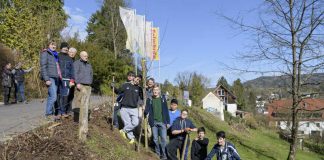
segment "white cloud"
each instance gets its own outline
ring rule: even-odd
[[[78,12],[83,12],[83,10],[77,7],[74,9]]]
[[[83,10],[77,7],[73,8],[66,6],[63,7],[63,8],[67,15],[68,14],[69,16],[68,25],[61,33],[62,36],[65,37],[70,37],[74,36],[74,34],[78,32],[81,40],[85,40],[85,39],[87,35],[86,28],[88,19],[90,18],[85,15],[84,16]]]
[[[81,15],[71,14],[70,16],[73,23],[74,24],[83,24],[87,22],[87,18]]]

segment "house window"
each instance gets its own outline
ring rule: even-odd
[[[310,123],[308,121],[306,125],[308,128],[310,125]]]
[[[316,126],[319,127],[320,127],[320,123],[316,123]]]
[[[218,89],[218,95],[220,96],[224,96],[225,94],[224,93],[224,89],[220,89],[219,91]]]

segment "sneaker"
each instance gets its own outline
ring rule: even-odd
[[[135,139],[131,139],[129,142],[129,144],[134,144],[135,143]]]
[[[123,130],[118,131],[120,132],[121,136],[125,139],[127,139],[126,134]]]

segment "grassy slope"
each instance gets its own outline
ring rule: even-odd
[[[233,129],[225,122],[219,120],[211,114],[201,109],[195,108],[194,107],[190,109],[189,117],[194,121],[194,123],[197,127],[204,126],[206,130],[208,139],[209,138],[210,142],[208,151],[210,151],[216,141],[215,133],[218,131],[223,130],[227,133],[227,139],[234,143],[239,153],[243,159],[254,160],[260,160],[275,159],[281,160],[287,158],[289,148],[289,144],[285,141],[281,140],[275,132],[266,129],[262,129],[243,131],[238,131]],[[324,160],[324,156],[322,156],[312,152],[307,152],[299,150],[297,154],[297,160],[301,159],[304,160]],[[193,137],[197,134],[193,133],[191,136],[193,140]]]

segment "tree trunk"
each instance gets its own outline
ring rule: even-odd
[[[88,112],[90,104],[91,87],[89,86],[84,86],[82,85],[79,93],[81,97],[80,96],[81,102],[80,106],[79,123],[79,139],[81,142],[85,142],[87,138],[88,130],[88,116],[89,112]]]
[[[145,109],[146,105],[146,86],[145,88],[146,84],[146,69],[145,58],[143,58],[141,62],[142,68],[143,85],[143,102],[144,102],[143,104],[144,108],[142,109]],[[147,128],[148,130],[147,122],[147,118],[145,118],[143,124],[144,122],[144,137],[145,149],[148,149],[148,135]],[[142,116],[144,116],[143,114]]]

